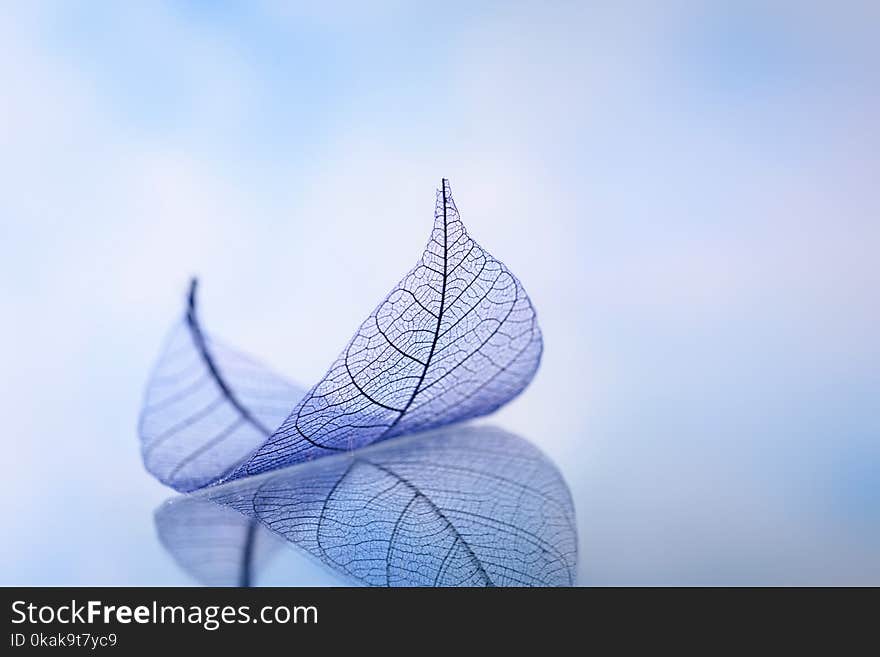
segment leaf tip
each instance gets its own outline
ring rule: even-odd
[[[196,299],[198,284],[198,278],[194,276],[191,278],[187,296],[187,300],[188,312],[191,314],[195,312],[196,303]]]

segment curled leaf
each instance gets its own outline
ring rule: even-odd
[[[188,498],[204,503],[207,499],[237,511],[288,540],[349,580],[373,586],[536,586],[571,585],[575,579],[577,541],[573,506],[568,488],[556,468],[537,448],[521,438],[496,428],[461,426],[392,441],[349,454],[343,454],[206,489]]]
[[[521,392],[533,377],[539,363],[543,343],[533,307],[517,277],[467,235],[453,200],[448,181],[444,180],[437,194],[433,232],[419,262],[396,286],[363,323],[323,379],[306,394],[283,423],[229,478],[253,475],[334,452],[348,451],[399,435],[436,428],[492,412]]]
[[[196,306],[197,282],[193,280],[184,317],[174,328],[168,339],[148,385],[139,425],[142,455],[146,468],[161,481],[180,491],[190,491],[215,482],[227,474],[266,440],[282,422],[293,405],[302,397],[303,391],[247,356],[208,337],[199,323]]]

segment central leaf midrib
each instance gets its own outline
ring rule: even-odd
[[[249,517],[246,531],[245,542],[240,566],[241,570],[239,580],[239,587],[250,587],[252,583],[254,550],[254,545],[256,534],[258,519]]]
[[[186,320],[191,332],[196,348],[215,382],[220,389],[221,393],[244,419],[267,437],[271,435],[272,431],[262,424],[238,398],[226,381],[214,360],[198,321],[196,314],[196,301],[197,279],[193,279],[190,288]]]
[[[406,511],[413,501],[419,498],[423,499],[431,508],[448,526],[457,540],[461,542],[476,565],[479,571],[485,578],[489,586],[495,586],[493,582],[481,561],[477,556],[468,542],[439,506],[415,484],[389,467],[380,464],[363,458],[363,462],[376,468],[402,483],[413,492],[414,496],[398,519],[390,541],[386,561],[386,577],[390,571],[390,556],[393,545],[393,540],[397,526],[401,521]]]
[[[394,420],[383,433],[382,437],[388,434],[404,416],[418,394],[424,381],[435,351],[439,339],[441,326],[445,308],[445,299],[447,283],[448,251],[447,208],[446,180],[442,179],[441,186],[443,213],[443,270],[441,286],[440,308],[438,313],[435,331],[431,347],[422,372],[411,396]]]

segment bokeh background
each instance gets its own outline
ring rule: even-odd
[[[535,442],[559,465],[574,495],[580,529],[580,584],[880,584],[880,196],[877,185],[880,168],[880,4],[845,0],[832,2],[577,2],[567,3],[3,2],[0,6],[0,262],[3,452],[0,584],[190,584],[157,543],[152,509],[171,494],[142,469],[135,430],[144,382],[166,331],[181,311],[188,277],[201,275],[203,319],[213,332],[259,356],[305,386],[317,380],[368,312],[418,257],[431,227],[435,186],[447,176],[470,234],[519,275],[536,305],[546,341],[544,362],[529,390],[490,420]],[[273,582],[334,583],[305,562],[275,569]]]

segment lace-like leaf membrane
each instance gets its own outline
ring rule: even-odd
[[[568,488],[554,466],[528,441],[496,428],[461,426],[439,430],[212,487],[164,507],[164,515],[156,515],[160,533],[168,534],[169,518],[179,510],[194,531],[215,534],[210,518],[227,527],[231,520],[217,511],[238,510],[243,521],[255,521],[305,551],[347,580],[374,586],[547,586],[572,584],[575,577],[577,543],[574,512]],[[211,559],[192,560],[192,544],[212,545],[189,534],[183,541],[163,540],[180,564],[211,563]],[[228,549],[230,577],[239,572],[241,560],[234,556],[235,541]],[[188,546],[189,557],[181,556],[181,546]],[[237,534],[242,554],[244,531]]]
[[[420,261],[398,284],[365,321],[321,381],[304,396],[281,426],[233,473],[232,478],[256,474],[334,452],[352,450],[387,438],[430,429],[490,413],[520,393],[531,380],[539,363],[543,344],[534,309],[521,284],[510,271],[466,234],[446,179],[437,193],[434,228]]]
[[[264,442],[282,422],[304,391],[244,354],[208,337],[199,323],[196,311],[196,281],[192,281],[185,317],[172,329],[148,385],[139,425],[142,456],[146,468],[162,482],[180,491],[191,491],[216,482],[225,476]]]

